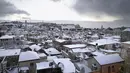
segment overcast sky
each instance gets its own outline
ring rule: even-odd
[[[109,22],[117,20],[129,20],[130,12],[130,0],[0,0],[0,19],[20,20],[23,19],[41,20],[50,20],[48,21],[55,20],[65,20],[82,21],[104,21]]]

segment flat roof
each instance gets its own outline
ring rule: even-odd
[[[44,51],[48,54],[52,55],[57,54],[61,54],[61,52],[60,52],[54,48],[47,48],[49,49],[44,49]]]
[[[98,46],[110,44],[112,44],[121,43],[113,39],[100,39],[95,41],[88,43],[94,45],[98,44]]]
[[[44,53],[38,53],[39,57],[46,57],[48,56]]]
[[[71,50],[75,53],[82,52],[82,53],[87,52],[92,52],[88,49],[84,48],[83,49],[77,48],[78,49],[73,49]]]
[[[0,50],[0,57],[9,56],[13,56],[20,55],[20,53],[21,49],[9,49],[5,50]]]
[[[127,42],[121,42],[125,44],[130,44],[130,41],[125,41]]]
[[[55,41],[62,43],[66,41],[67,40],[61,39],[55,39]]]
[[[5,36],[1,36],[0,39],[12,39],[16,36],[12,35],[3,35]]]
[[[104,56],[106,54],[102,54],[104,53],[97,51],[95,51],[91,53],[97,56]]]
[[[71,44],[69,45],[64,45],[65,47],[70,48],[83,48],[87,46],[84,44]]]

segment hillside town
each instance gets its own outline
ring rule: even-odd
[[[30,22],[26,21],[22,22],[18,21],[10,21],[6,22],[1,22],[0,25],[0,73],[130,73],[130,28],[126,27],[112,28],[104,28],[102,25],[101,28],[88,28],[82,27],[78,24],[62,24],[43,22]]]

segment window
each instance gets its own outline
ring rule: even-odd
[[[112,66],[112,72],[115,72],[115,68],[116,67]]]
[[[97,65],[96,64],[92,64],[92,70],[97,70]]]

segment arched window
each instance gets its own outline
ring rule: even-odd
[[[116,67],[112,66],[112,72],[115,72],[115,68]]]

